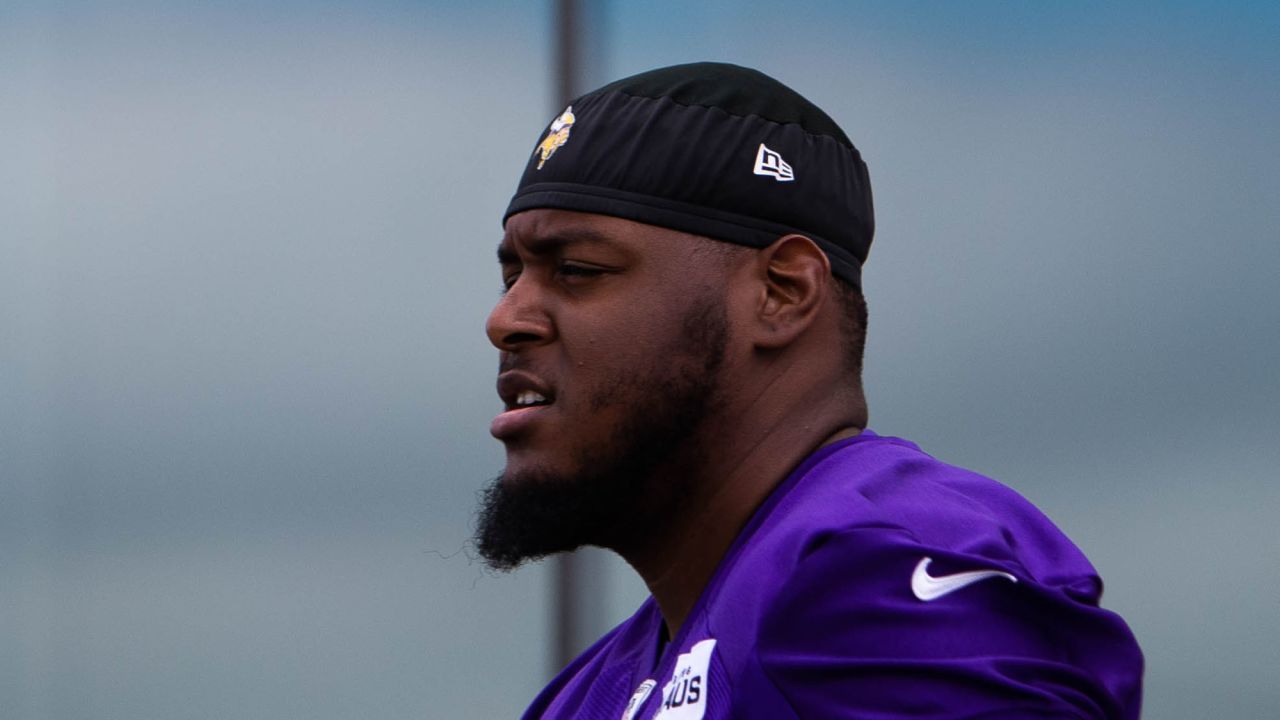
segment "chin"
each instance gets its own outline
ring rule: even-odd
[[[581,477],[565,476],[549,472],[545,467],[509,467],[483,491],[475,542],[479,554],[492,569],[511,570],[528,561],[598,542],[601,532],[611,521],[607,509],[600,506],[600,494],[591,492],[591,482]]]
[[[505,486],[544,485],[566,486],[578,483],[583,470],[574,464],[548,456],[544,453],[535,453],[527,450],[513,451],[508,450],[505,468],[497,481]]]

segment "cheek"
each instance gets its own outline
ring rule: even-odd
[[[660,335],[661,325],[638,319],[623,329],[611,328],[581,335],[575,344],[566,343],[566,418],[575,425],[575,433],[580,432],[597,440],[615,433],[617,424],[651,391],[646,384],[664,366],[670,341]]]
[[[669,346],[673,337],[679,333],[679,322],[670,319],[670,309],[654,307],[654,303],[634,303],[619,307],[599,308],[593,312],[584,313],[561,324],[560,330],[566,355],[575,369],[608,369],[615,372],[638,368],[638,364],[645,363],[652,352]]]

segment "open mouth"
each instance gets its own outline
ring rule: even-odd
[[[503,409],[493,421],[490,430],[495,437],[505,442],[513,441],[529,432],[539,421],[539,417],[543,415],[542,409],[554,404],[555,396],[547,384],[537,377],[521,371],[511,371],[499,376],[497,384],[498,393],[503,403]]]
[[[547,382],[528,372],[516,370],[502,373],[497,380],[497,392],[504,405],[504,412],[509,412],[548,406],[554,403],[555,395]]]
[[[531,407],[547,406],[551,404],[551,400],[541,393],[534,390],[522,390],[515,395],[514,402],[506,402],[506,409],[509,410]]]

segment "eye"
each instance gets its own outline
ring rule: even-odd
[[[570,280],[592,278],[602,275],[605,271],[602,269],[591,266],[568,262],[565,262],[558,265],[556,271],[559,276]]]
[[[502,294],[506,294],[514,285],[519,278],[521,274],[519,270],[514,270],[512,271],[504,272],[502,278],[502,286],[501,290]]]

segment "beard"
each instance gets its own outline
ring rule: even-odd
[[[528,561],[591,544],[616,550],[643,543],[645,534],[663,526],[663,519],[674,513],[690,482],[690,469],[698,467],[702,454],[703,426],[717,404],[719,373],[729,332],[724,300],[707,295],[694,304],[684,318],[674,352],[655,353],[651,372],[618,379],[608,393],[591,399],[595,410],[622,403],[629,409],[609,444],[582,448],[575,456],[577,471],[571,475],[540,470],[512,476],[505,472],[481,492],[475,544],[480,556],[493,570],[511,570]]]

